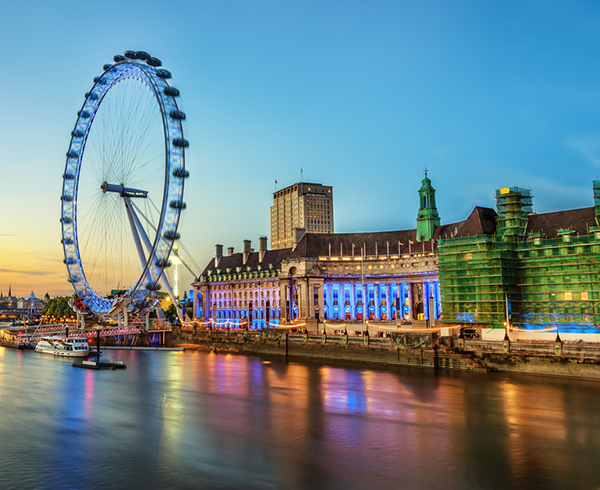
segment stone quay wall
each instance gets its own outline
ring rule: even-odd
[[[492,341],[470,340],[465,339],[452,341],[453,349],[484,365],[494,371],[583,378],[596,379],[600,380],[600,344],[553,342],[515,341]]]
[[[166,345],[209,349],[215,351],[230,351],[249,354],[286,356],[292,358],[303,358],[437,369],[488,372],[492,371],[596,379],[600,380],[600,345],[557,342],[489,341],[451,337],[440,337],[436,332],[428,333],[394,332],[388,337],[297,334],[290,334],[280,330],[243,331],[175,329],[166,337]]]
[[[438,344],[436,333],[413,333],[399,334],[389,337],[382,337],[330,335],[292,334],[275,330],[265,330],[256,332],[213,330],[180,330],[174,329],[167,338],[167,345],[177,346],[207,348],[214,351],[233,351],[250,354],[286,356],[292,358],[302,358],[367,363],[397,366],[409,366],[423,368],[488,372],[487,368],[466,356]]]

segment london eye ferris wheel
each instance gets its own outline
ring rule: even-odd
[[[118,289],[127,299],[128,310],[145,309],[156,300],[155,292],[163,286],[172,296],[172,291],[163,270],[170,265],[169,256],[175,240],[179,239],[178,226],[181,214],[186,206],[183,200],[184,183],[189,174],[185,167],[185,149],[190,145],[183,135],[183,122],[187,117],[178,107],[179,89],[169,85],[171,73],[163,68],[160,60],[142,51],[127,51],[122,55],[116,55],[113,63],[104,65],[102,74],[96,78],[81,107],[71,137],[63,179],[61,214],[62,242],[69,279],[81,303],[98,316],[110,312],[113,305],[110,292]]]

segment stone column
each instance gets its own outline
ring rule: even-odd
[[[375,289],[374,293],[375,311],[375,319],[380,319],[380,298],[379,289],[380,285],[378,282],[374,285]]]
[[[199,299],[198,301],[198,296],[199,292],[201,295],[201,288],[194,289],[193,307],[192,318],[198,318],[197,315],[198,309],[198,305]]]
[[[210,310],[210,299],[211,289],[208,284],[205,287],[203,294],[203,310],[204,318],[206,319],[211,317],[212,313]]]
[[[328,311],[328,316],[329,320],[332,317],[333,309],[332,284],[328,283],[325,287],[327,288],[327,303],[326,303]]]
[[[409,315],[409,319],[412,321],[414,319],[413,310],[414,312],[413,305],[413,283],[408,281],[407,285],[408,289],[408,295]]]
[[[309,300],[310,296],[309,278],[307,277],[303,282],[298,284],[299,319],[304,320],[304,321],[313,316],[312,313],[313,309]]]
[[[288,315],[288,288],[287,284],[285,284],[283,278],[280,282],[280,298],[279,303],[281,320],[287,322],[289,318]]]
[[[318,300],[320,321],[323,321],[324,317],[324,290],[325,286],[324,282],[320,282],[320,286],[318,290]]]
[[[314,318],[315,316],[314,298],[315,288],[314,284],[308,279],[307,280],[307,291],[308,289],[307,298],[307,305],[308,317],[310,318]]]
[[[310,284],[310,280],[307,276],[306,281],[306,285],[305,289],[306,293],[305,295],[306,313],[306,318],[314,318],[314,288]]]
[[[386,288],[387,286],[387,319],[390,320],[392,319],[392,290],[392,285],[388,282]]]
[[[296,304],[298,311],[298,320],[305,320],[306,316],[304,310],[304,302],[302,301],[304,294],[304,288],[302,283],[298,282],[296,284],[296,296],[297,300]]]
[[[351,319],[356,319],[356,291],[355,284],[353,281],[351,284],[351,302],[350,300],[351,308]]]

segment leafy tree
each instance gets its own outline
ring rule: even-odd
[[[58,318],[63,317],[70,317],[72,318],[76,316],[74,311],[71,308],[68,303],[70,297],[60,297],[58,298],[50,299],[44,308],[42,313],[45,315],[53,316]]]
[[[164,311],[165,316],[169,322],[173,323],[177,317],[177,312],[174,304],[170,304],[168,308]]]

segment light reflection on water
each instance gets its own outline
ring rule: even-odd
[[[389,489],[600,488],[600,420],[600,398],[598,382],[494,374],[444,373],[403,369],[376,369],[274,359],[264,364],[263,359],[229,354],[111,351],[105,355],[126,362],[127,370],[94,372],[73,368],[70,361],[28,352],[0,348],[0,488],[26,489],[61,488],[164,488]]]

